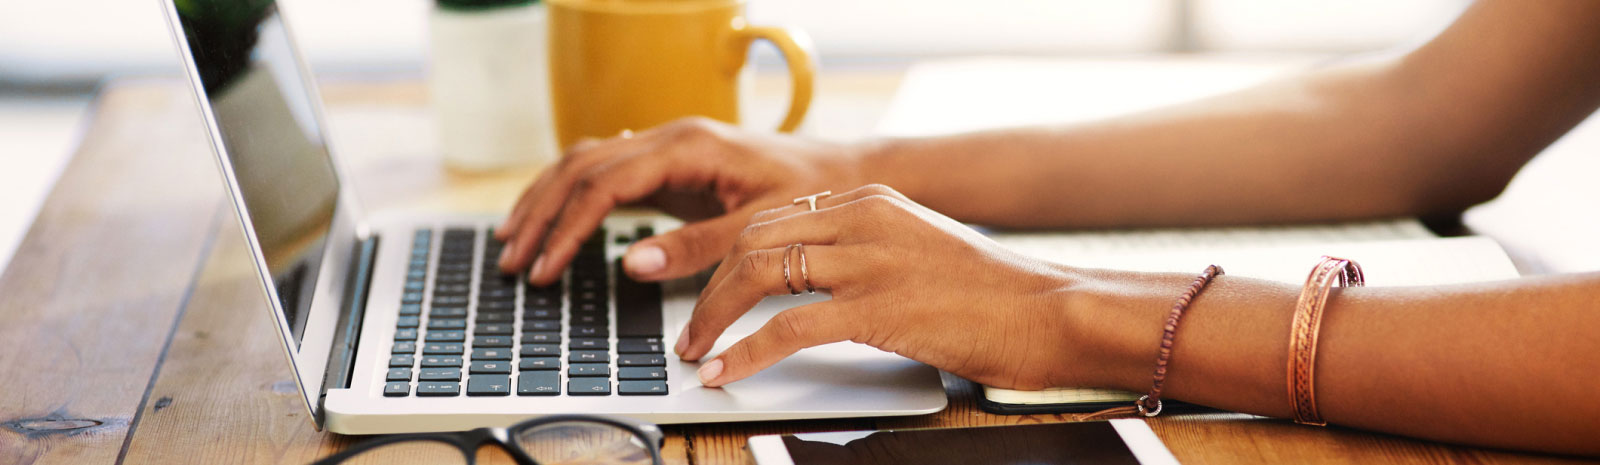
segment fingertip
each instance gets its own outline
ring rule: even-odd
[[[667,257],[661,246],[653,241],[642,241],[631,246],[624,255],[623,264],[626,272],[636,279],[645,279],[652,278],[666,268],[667,262]]]
[[[722,359],[718,358],[706,363],[697,371],[697,375],[704,386],[711,387],[719,387],[726,382],[717,379],[724,373],[724,363]]]

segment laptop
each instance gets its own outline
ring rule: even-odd
[[[493,215],[393,213],[368,218],[360,211],[337,158],[329,151],[317,93],[278,7],[272,1],[163,1],[220,169],[250,250],[263,292],[307,408],[318,427],[345,434],[445,431],[507,425],[539,415],[582,413],[627,416],[658,423],[746,421],[925,414],[942,410],[948,402],[936,369],[870,347],[844,342],[805,350],[755,376],[721,388],[703,388],[696,377],[697,364],[678,360],[669,349],[691,314],[700,281],[635,282],[619,271],[619,258],[629,243],[675,226],[665,216],[611,214],[556,285],[532,288],[521,276],[502,275],[494,265],[502,246],[492,238]],[[719,351],[751,333],[777,312],[828,297],[770,297],[734,324],[716,345]]]

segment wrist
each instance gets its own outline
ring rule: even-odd
[[[1061,351],[1069,356],[1071,363],[1061,367],[1058,385],[1112,388],[1136,392],[1148,390],[1161,339],[1162,329],[1173,300],[1192,276],[1081,269],[1074,271],[1075,281],[1061,292],[1059,308]]]
[[[906,161],[912,151],[909,139],[893,138],[880,138],[854,143],[847,148],[848,156],[854,166],[856,185],[881,184],[888,186],[916,201],[921,201],[920,181],[927,177],[929,173],[920,173],[915,170],[916,165]]]

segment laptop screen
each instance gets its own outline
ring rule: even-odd
[[[298,350],[339,194],[339,185],[316,114],[314,97],[302,74],[278,9],[271,0],[192,0],[175,2],[178,17],[200,77],[204,96],[211,108],[214,126],[218,129],[242,199],[247,225],[259,243],[285,317]]]

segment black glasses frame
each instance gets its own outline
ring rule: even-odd
[[[359,443],[338,453],[316,461],[313,465],[336,465],[372,449],[401,442],[430,441],[453,445],[462,452],[465,465],[475,465],[477,450],[487,443],[496,445],[506,452],[520,465],[541,465],[511,439],[525,430],[559,422],[582,422],[597,423],[616,427],[630,432],[643,441],[651,456],[652,464],[665,465],[660,450],[664,443],[664,435],[657,425],[630,419],[593,415],[552,415],[527,420],[505,428],[478,428],[473,430],[457,432],[400,434],[376,438]]]

